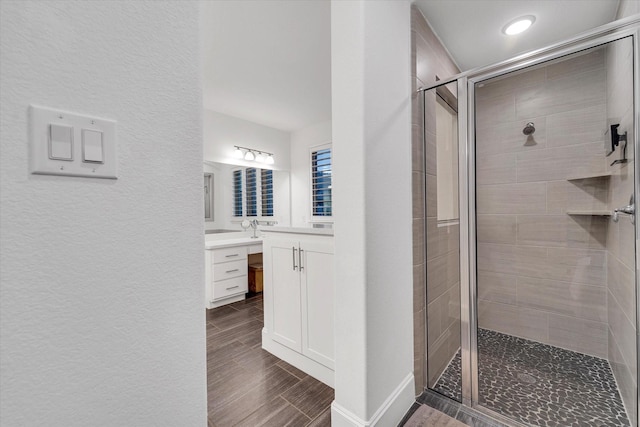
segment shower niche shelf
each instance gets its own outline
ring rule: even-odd
[[[580,175],[575,176],[567,177],[567,181],[573,181],[589,179],[604,178],[608,178],[612,175],[611,172],[599,172],[601,173],[596,173]]]
[[[594,216],[607,217],[612,215],[612,212],[610,210],[602,209],[570,209],[566,211],[566,215],[575,216]],[[607,171],[607,172],[592,173],[588,173],[567,177],[567,181],[580,181],[594,179],[607,179],[611,177],[612,173]],[[580,186],[582,184],[576,184]]]
[[[568,210],[566,211],[567,215],[582,216],[610,216],[612,215],[611,211],[603,210]]]

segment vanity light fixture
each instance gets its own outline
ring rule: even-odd
[[[234,146],[235,150],[234,151],[233,156],[238,159],[243,159],[249,161],[255,161],[261,163],[265,163],[269,165],[274,165],[274,157],[273,153],[266,152],[245,147],[238,146]]]
[[[536,17],[532,15],[528,15],[517,18],[513,20],[508,23],[503,27],[502,32],[507,35],[513,35],[521,33],[530,28],[535,21]]]

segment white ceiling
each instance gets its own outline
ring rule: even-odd
[[[620,0],[415,0],[417,5],[427,19],[462,71],[498,62],[513,57],[517,54],[543,47],[614,20]],[[534,15],[536,20],[533,26],[523,33],[513,36],[505,36],[501,31],[504,25],[514,19],[524,15]]]
[[[330,42],[330,2],[326,0],[217,0],[201,2],[201,33],[204,86],[203,102],[205,108],[285,131],[291,131],[331,119]],[[618,6],[619,0],[415,0],[418,6],[463,71],[507,59],[519,53],[542,47],[613,20]],[[536,22],[527,32],[509,38],[500,32],[504,24],[517,17],[529,14],[536,15]]]
[[[291,0],[238,0],[234,1],[202,1],[201,14],[201,33],[204,86],[203,102],[205,108],[285,131],[291,131],[331,119],[330,32],[330,2],[326,0],[305,1]]]

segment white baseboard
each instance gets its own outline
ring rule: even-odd
[[[382,427],[393,426],[397,426],[404,415],[409,409],[415,400],[414,391],[414,377],[413,373],[409,373],[405,378],[376,411],[373,415],[370,420],[364,420],[342,406],[334,400],[331,406],[332,418],[332,427],[363,427],[378,426]]]

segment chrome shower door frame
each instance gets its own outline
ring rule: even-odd
[[[484,407],[479,403],[477,333],[478,324],[477,311],[477,259],[476,196],[475,167],[476,163],[475,144],[475,85],[480,82],[624,38],[631,37],[633,45],[634,83],[633,87],[634,123],[634,143],[635,153],[640,153],[640,14],[593,29],[562,42],[518,56],[499,63],[471,70],[440,81],[433,85],[419,89],[425,91],[448,83],[457,82],[458,90],[459,184],[460,240],[461,340],[462,404],[471,407],[492,417],[510,424],[519,425],[518,423]],[[635,226],[636,275],[636,339],[637,355],[640,355],[640,317],[638,313],[640,305],[640,226]],[[635,161],[634,192],[636,201],[640,200],[640,186],[637,181],[640,176],[640,162]],[[636,357],[638,364],[638,372],[640,372],[640,357]],[[640,421],[640,404],[636,418]]]

